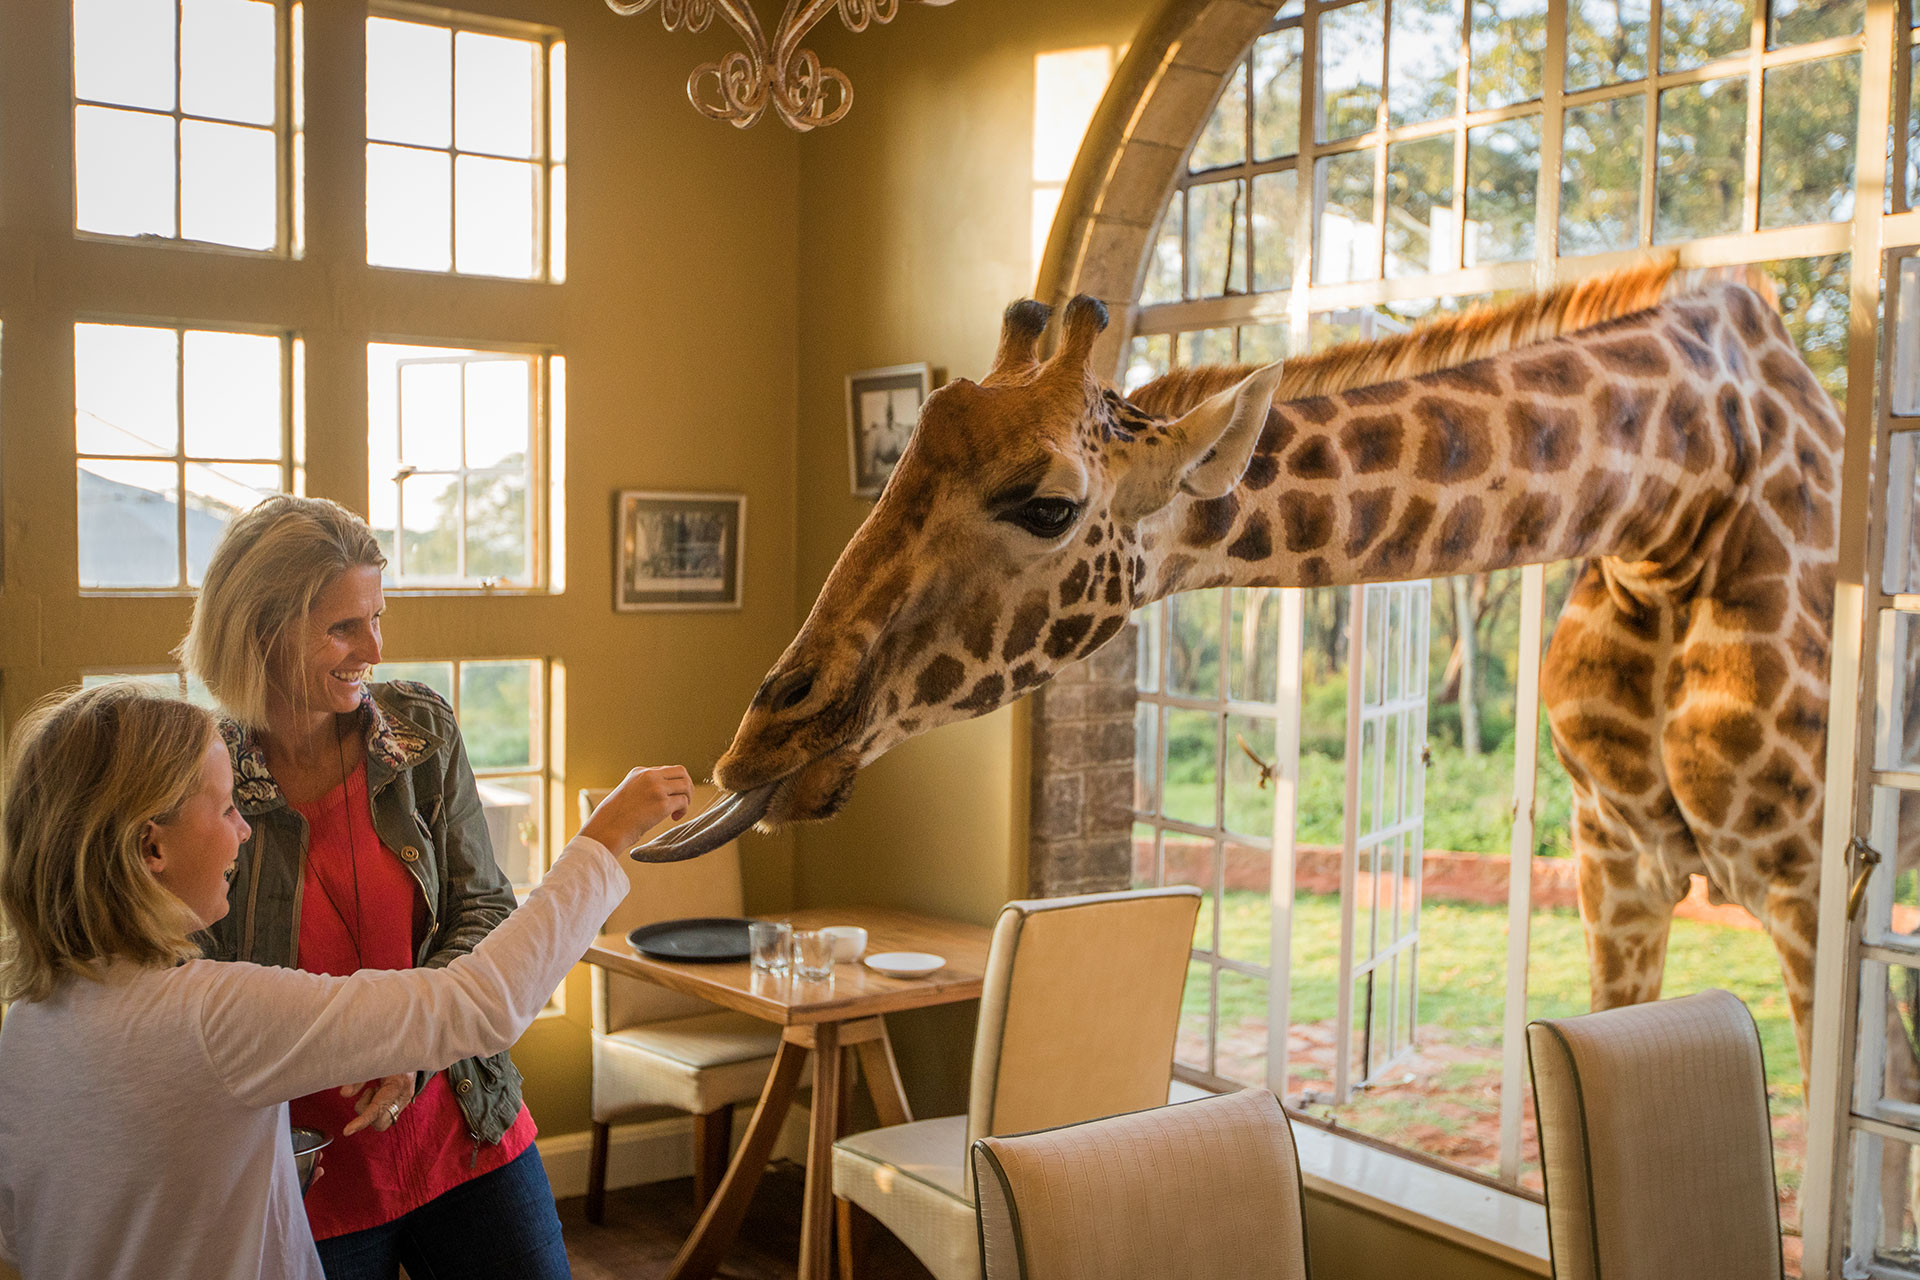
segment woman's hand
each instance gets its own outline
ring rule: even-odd
[[[384,1132],[397,1122],[398,1116],[414,1098],[415,1073],[406,1073],[387,1077],[363,1085],[349,1084],[339,1089],[342,1096],[360,1095],[355,1102],[356,1118],[348,1122],[342,1130],[342,1136],[348,1136],[370,1127],[376,1132]]]
[[[598,806],[578,833],[594,839],[616,853],[625,852],[661,821],[683,817],[690,803],[692,786],[687,770],[680,766],[636,768]]]

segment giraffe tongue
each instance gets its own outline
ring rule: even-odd
[[[718,848],[748,830],[766,813],[778,782],[774,782],[743,793],[723,792],[713,805],[696,817],[669,828],[650,841],[633,849],[629,855],[637,861],[655,863],[688,860]]]

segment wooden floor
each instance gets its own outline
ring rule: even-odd
[[[575,1280],[653,1280],[664,1275],[696,1220],[691,1178],[608,1192],[603,1225],[596,1227],[585,1220],[583,1198],[560,1200],[558,1208]],[[787,1162],[773,1163],[757,1191],[746,1222],[720,1274],[730,1280],[792,1280],[796,1275],[802,1195],[802,1169]],[[932,1280],[923,1265],[883,1228],[875,1227],[857,1272],[857,1280]]]

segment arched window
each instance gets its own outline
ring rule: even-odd
[[[1171,368],[1214,362],[1263,362],[1403,329],[1425,316],[1607,271],[1673,248],[1686,268],[1757,264],[1776,284],[1786,324],[1827,390],[1848,406],[1848,375],[1872,371],[1881,245],[1920,241],[1920,116],[1908,106],[1915,42],[1905,20],[1853,1],[1814,7],[1776,0],[1756,23],[1752,0],[1670,0],[1662,6],[1545,0],[1355,0],[1265,7],[1175,2],[1147,22],[1094,122],[1063,200],[1039,286],[1044,298],[1092,292],[1120,315],[1105,350],[1116,380],[1131,388]],[[1345,830],[1349,752],[1386,746],[1350,733],[1342,697],[1353,613],[1391,614],[1385,594],[1257,589],[1176,596],[1140,617],[1134,867],[1143,882],[1197,880],[1210,892],[1195,948],[1178,1058],[1182,1075],[1206,1083],[1268,1083],[1293,1107],[1524,1192],[1538,1183],[1520,1032],[1527,1018],[1587,1007],[1586,949],[1573,905],[1564,778],[1537,724],[1537,659],[1570,576],[1564,565],[1433,583],[1425,732],[1430,767],[1373,781],[1426,779],[1424,831],[1370,851]],[[1698,883],[1699,909],[1682,906],[1670,946],[1665,993],[1730,985],[1752,1005],[1766,1040],[1786,1222],[1798,1232],[1798,1188],[1808,1117],[1777,960],[1764,933],[1710,903]],[[1294,823],[1263,831],[1276,791],[1260,779],[1299,741]],[[1894,1257],[1917,1233],[1912,1221],[1855,1229],[1854,1247]],[[1340,969],[1343,919],[1348,953],[1405,948],[1398,971]],[[1888,189],[1856,157],[1878,157],[1889,96]],[[1848,407],[1855,436],[1872,423],[1864,394]],[[1420,640],[1408,615],[1399,643]]]

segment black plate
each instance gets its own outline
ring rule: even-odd
[[[748,920],[741,918],[707,917],[664,921],[634,929],[628,935],[629,942],[641,954],[654,959],[686,962],[715,963],[747,960],[750,954]]]

